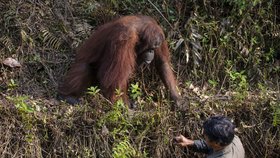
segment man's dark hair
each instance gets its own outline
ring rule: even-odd
[[[213,141],[220,144],[221,146],[225,146],[230,144],[232,141],[234,137],[234,129],[235,127],[229,119],[223,116],[215,116],[210,118],[204,122],[203,126],[204,130],[204,134],[207,136],[210,141]]]

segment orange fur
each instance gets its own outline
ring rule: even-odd
[[[123,98],[126,103],[129,103],[128,98],[126,94],[128,81],[135,69],[137,56],[142,53],[151,49],[155,50],[155,58],[158,71],[166,87],[170,89],[172,98],[178,101],[179,95],[176,89],[176,81],[170,67],[168,46],[164,36],[163,30],[161,28],[151,17],[138,15],[139,16],[126,16],[105,24],[100,27],[78,48],[75,61],[66,75],[64,82],[60,85],[58,90],[60,95],[67,97],[79,97],[86,88],[96,83],[100,88],[104,96],[114,103],[115,99],[115,90],[118,89],[124,93]]]

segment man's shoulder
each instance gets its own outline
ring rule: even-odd
[[[207,158],[244,158],[245,156],[245,152],[243,146],[239,137],[235,135],[235,136],[231,144],[230,144],[222,150],[217,152],[215,152],[208,156]]]
[[[240,139],[236,134],[231,144],[233,147],[233,148],[237,148],[239,150],[243,150],[244,151],[243,145]]]

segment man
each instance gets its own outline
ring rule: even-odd
[[[175,138],[176,142],[181,146],[186,147],[190,147],[195,150],[193,151],[204,153],[208,155],[207,158],[244,158],[245,156],[245,152],[242,144],[238,136],[236,136],[234,130],[234,126],[231,122],[230,120],[223,116],[214,116],[216,117],[211,117],[203,123],[203,132],[205,139],[206,140],[194,140],[188,139],[181,135]]]

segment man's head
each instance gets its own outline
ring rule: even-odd
[[[206,137],[206,141],[208,144],[209,145],[213,147],[213,146],[217,145],[221,147],[223,147],[229,145],[232,141],[234,137],[234,128],[235,128],[231,121],[227,118],[223,116],[215,116],[210,118],[204,122],[203,126],[204,134]]]

